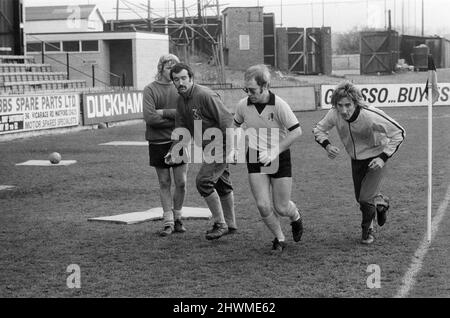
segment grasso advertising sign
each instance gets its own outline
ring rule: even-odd
[[[426,83],[420,84],[367,84],[355,85],[360,89],[365,101],[373,106],[378,107],[405,106],[427,106],[426,89]],[[440,94],[439,100],[433,105],[438,106],[450,106],[450,83],[438,83]],[[321,85],[321,107],[325,109],[331,108],[331,95],[336,85]]]
[[[108,93],[103,93],[83,94],[83,117],[85,125],[103,122],[109,122],[143,118],[143,91],[126,91],[128,92]]]
[[[75,126],[79,126],[80,99],[79,95],[71,93],[69,94],[24,95],[16,96],[0,96],[0,134],[13,133],[38,130]]]

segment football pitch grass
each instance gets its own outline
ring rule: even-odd
[[[288,246],[281,256],[271,255],[272,236],[261,220],[249,188],[245,164],[231,165],[231,176],[235,191],[236,211],[239,233],[208,242],[203,235],[213,222],[206,220],[185,220],[187,232],[162,238],[157,235],[162,225],[160,220],[130,225],[88,222],[88,218],[141,211],[160,206],[156,173],[148,164],[148,147],[126,146],[104,146],[99,144],[115,141],[144,141],[144,123],[60,134],[38,136],[0,142],[0,185],[13,186],[0,191],[0,297],[262,297],[394,297],[402,286],[402,282],[426,233],[427,189],[427,107],[383,109],[406,129],[406,140],[395,156],[388,161],[389,173],[384,181],[383,192],[391,198],[391,207],[386,225],[375,228],[376,241],[369,247],[359,244],[361,213],[354,198],[349,159],[334,130],[330,138],[341,150],[341,155],[333,161],[315,141],[311,132],[313,125],[322,118],[326,111],[296,113],[304,132],[300,140],[292,146],[293,176],[292,199],[304,213],[304,235],[299,243],[293,243],[289,221],[283,218],[282,223]],[[408,297],[450,297],[450,234],[450,213],[446,210],[437,232],[424,258]],[[450,185],[450,107],[435,107],[433,113],[433,217],[443,201]],[[15,164],[31,160],[44,160],[53,151],[59,152],[64,160],[77,160],[76,165],[51,167],[19,166]],[[195,178],[200,165],[189,165],[186,206],[207,207],[195,189]],[[68,289],[67,280],[71,273],[66,271],[71,263],[80,267],[81,288]],[[373,265],[378,266],[381,280],[378,286],[369,288]]]

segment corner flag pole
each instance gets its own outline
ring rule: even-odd
[[[427,82],[428,104],[428,190],[427,213],[427,236],[428,242],[431,242],[431,222],[432,200],[432,108],[433,102],[432,95],[431,70],[428,70],[429,79],[431,79]]]
[[[432,238],[432,220],[431,216],[432,208],[432,110],[433,104],[439,100],[440,93],[437,81],[437,72],[431,53],[428,57],[428,77],[426,89],[427,90],[428,110],[428,191],[427,214],[427,236],[429,244]]]

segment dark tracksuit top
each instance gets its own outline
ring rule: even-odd
[[[194,120],[201,120],[202,124],[202,137],[207,128],[215,128],[221,130],[223,138],[223,153],[225,156],[226,150],[226,129],[232,127],[233,123],[233,117],[223,104],[219,95],[215,92],[204,86],[193,84],[192,88],[185,94],[179,96],[175,121],[176,128],[187,128],[194,139]],[[220,197],[224,197],[233,191],[228,165],[223,160],[223,163],[203,163],[196,178],[196,183],[197,189],[201,196],[206,197],[210,195],[216,190]],[[212,141],[202,139],[201,146],[197,138],[195,141],[198,146],[204,147]]]
[[[209,128],[219,128],[222,132],[224,147],[226,142],[226,129],[233,127],[233,117],[223,104],[219,95],[210,89],[204,86],[193,84],[192,88],[184,95],[179,96],[177,104],[177,111],[175,119],[175,128],[183,127],[188,129],[193,139],[194,136],[194,120],[202,120],[202,135]],[[203,147],[211,141],[205,139],[202,144]]]

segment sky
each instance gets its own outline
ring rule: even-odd
[[[450,35],[450,0],[444,0],[219,0],[221,11],[227,7],[264,6],[264,13],[274,13],[276,26],[291,27],[319,27],[324,26],[331,27],[332,32],[345,32],[355,28],[361,29],[367,27],[379,29],[384,29],[388,26],[387,12],[391,9],[391,26],[401,34],[416,35],[421,35],[422,29],[422,2],[424,7],[424,35]],[[107,20],[116,18],[117,0],[23,0],[26,6],[97,4]],[[119,19],[147,17],[147,4],[149,0],[119,0]],[[183,0],[150,0],[151,17],[174,17],[174,5],[176,4],[178,17],[182,16],[182,6]],[[184,0],[186,11],[186,16],[192,16],[197,14],[197,0]],[[218,12],[215,6],[217,0],[200,0],[203,5],[210,4],[212,6],[205,11],[209,15],[214,15]]]

